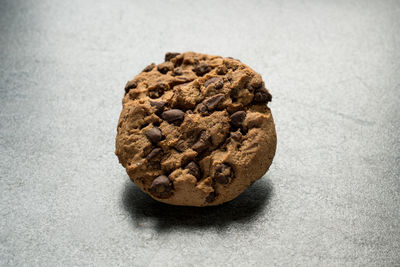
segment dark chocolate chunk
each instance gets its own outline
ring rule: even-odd
[[[163,112],[165,107],[167,104],[167,102],[165,101],[154,101],[150,100],[150,105],[156,108],[155,114],[159,115]]]
[[[214,77],[212,78],[211,78],[206,81],[205,80],[204,87],[210,86],[209,85],[218,81],[222,79],[219,77]]]
[[[215,192],[211,192],[206,198],[206,202],[209,203],[213,202],[214,201],[216,197],[216,193]]]
[[[179,140],[174,146],[174,148],[180,152],[184,152],[186,149],[185,142],[183,140]]]
[[[154,158],[163,151],[162,150],[161,148],[155,148],[147,155],[146,159],[149,160],[150,160]]]
[[[221,89],[223,86],[223,80],[222,79],[218,81],[215,83],[215,89]]]
[[[127,94],[131,89],[135,89],[137,86],[137,82],[133,81],[128,81],[125,87],[125,93]]]
[[[165,90],[168,90],[168,85],[163,83],[158,83],[156,87],[150,90],[149,91],[149,96],[152,98],[157,98],[161,97]]]
[[[204,101],[203,102],[205,106],[206,106],[208,111],[211,111],[215,109],[220,103],[223,99],[224,98],[224,94],[217,94]]]
[[[186,165],[185,169],[188,169],[190,174],[191,174],[199,180],[200,178],[200,169],[198,165],[193,161],[192,161]]]
[[[153,63],[145,67],[142,71],[143,72],[149,72],[155,67],[155,63]]]
[[[206,149],[207,147],[207,143],[205,141],[201,140],[200,140],[196,142],[192,147],[193,150],[199,153],[200,153]]]
[[[166,66],[162,67],[158,67],[158,69],[160,73],[165,74],[169,71],[168,67],[164,67]]]
[[[157,67],[157,69],[160,73],[165,74],[170,70],[174,69],[173,68],[172,63],[161,63],[163,64],[159,64]]]
[[[238,111],[234,113],[230,116],[230,122],[233,127],[238,128],[242,127],[242,124],[246,116],[246,112],[244,111]]]
[[[272,100],[272,96],[267,90],[265,87],[261,87],[257,89],[256,89],[254,97],[254,102],[257,103],[266,103],[271,101]]]
[[[202,63],[200,64],[193,69],[194,73],[195,72],[197,76],[202,76],[210,71],[211,71],[212,68],[207,64],[206,63]]]
[[[172,184],[168,177],[164,175],[161,175],[154,179],[149,190],[152,195],[157,197],[160,198],[168,198],[172,193]]]
[[[207,149],[208,145],[209,145],[209,141],[210,137],[207,135],[206,131],[203,131],[200,135],[199,139],[198,140],[192,147],[193,150],[199,153],[200,153]]]
[[[191,80],[184,76],[175,76],[175,78],[168,81],[168,83],[170,87],[171,88],[172,88],[178,85],[183,85],[189,83]]]
[[[207,108],[204,104],[200,103],[197,107],[198,112],[201,113],[206,113],[207,112]]]
[[[147,130],[145,134],[148,139],[154,144],[157,144],[162,138],[162,134],[161,130],[157,127],[154,127],[153,129]]]
[[[230,183],[229,182],[231,175],[231,167],[223,163],[219,163],[216,167],[214,176],[217,183],[224,184]]]
[[[256,92],[254,96],[254,102],[259,103],[265,103],[267,99],[264,93],[263,95],[261,92]]]
[[[169,61],[173,58],[174,58],[180,54],[180,53],[171,52],[167,52],[165,55],[165,61]]]
[[[217,89],[221,89],[223,87],[224,83],[222,78],[218,77],[215,77],[211,78],[204,83],[204,87],[208,87],[209,85],[214,84],[214,88]]]
[[[172,59],[173,64],[174,62],[174,67],[177,67],[182,65],[183,61],[183,57],[176,57]]]
[[[171,123],[172,122],[176,122],[183,121],[185,113],[182,110],[178,109],[173,109],[165,111],[161,115],[163,119]]]
[[[240,134],[241,132],[242,136],[245,136],[247,134],[248,130],[246,129],[240,128]]]

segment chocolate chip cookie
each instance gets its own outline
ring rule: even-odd
[[[272,163],[276,148],[276,136],[274,123],[268,104],[272,98],[260,75],[246,65],[235,59],[190,52],[180,53],[166,53],[164,62],[157,65],[153,63],[144,68],[142,72],[126,84],[122,111],[119,119],[116,140],[116,153],[120,162],[126,169],[129,176],[141,189],[157,200],[168,204],[192,206],[204,206],[217,205],[233,199],[264,174]]]

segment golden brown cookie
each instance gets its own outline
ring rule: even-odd
[[[145,192],[157,200],[168,204],[192,206],[204,206],[217,205],[233,199],[264,174],[272,163],[276,148],[276,134],[272,115],[267,105],[272,98],[265,86],[260,75],[246,65],[235,59],[190,52],[182,53],[166,53],[165,62],[158,65],[152,63],[126,85],[122,111],[119,120],[116,141],[116,153],[121,164],[125,167],[130,178]]]

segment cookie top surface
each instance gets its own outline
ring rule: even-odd
[[[267,171],[275,154],[276,144],[275,128],[270,110],[267,105],[272,98],[265,86],[260,75],[238,60],[191,52],[181,53],[166,53],[165,62],[157,65],[153,63],[144,68],[142,72],[126,84],[122,111],[119,119],[116,142],[116,154],[130,177],[142,190],[158,200],[169,204],[199,206],[216,205],[233,199]]]

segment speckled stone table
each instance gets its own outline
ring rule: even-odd
[[[400,265],[400,1],[243,1],[118,1],[42,1],[2,0],[0,7],[0,266],[271,266],[278,265],[389,266]],[[132,184],[114,154],[114,143],[124,84],[150,62],[161,62],[165,52],[189,50],[237,58],[261,73],[273,95],[272,110],[276,122],[278,138],[277,154],[269,172],[237,199],[221,206],[201,209],[169,206],[157,203]]]

